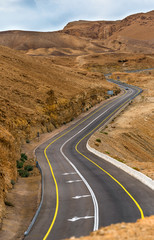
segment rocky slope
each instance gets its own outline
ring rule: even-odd
[[[90,144],[99,151],[111,156],[120,161],[127,164],[131,167],[145,174],[154,180],[154,161],[153,157],[154,139],[153,125],[154,111],[153,105],[154,99],[153,100],[154,92],[153,82],[154,80],[154,71],[146,71],[141,73],[115,73],[111,76],[116,79],[120,77],[121,80],[131,84],[139,86],[143,89],[143,93],[135,99],[131,105],[127,107],[127,110],[121,113],[119,117],[112,122],[106,129],[100,130],[93,135],[90,140]],[[101,142],[98,144],[95,140],[99,138]]]
[[[29,142],[31,139],[36,137],[37,133],[49,132],[58,127],[70,121],[81,113],[87,110],[97,103],[104,99],[107,94],[108,88],[118,92],[119,90],[111,84],[107,82],[102,74],[90,74],[78,70],[71,69],[67,67],[55,65],[51,59],[34,58],[5,47],[0,46],[0,69],[1,73],[0,80],[0,153],[1,151],[0,160],[0,223],[4,214],[5,208],[4,200],[7,192],[12,186],[13,181],[16,181],[17,177],[16,162],[20,156],[20,147],[22,143]]]
[[[152,71],[147,71],[139,73],[123,73],[117,72],[112,74],[112,78],[117,79],[117,78],[124,82],[139,86],[143,89],[142,95],[137,97],[133,104],[132,104],[124,111],[114,120],[110,123],[108,127],[104,129],[100,129],[91,137],[89,142],[91,146],[99,151],[111,156],[120,161],[145,174],[154,180],[154,167],[153,150],[154,144],[153,121],[154,110],[153,106],[154,98],[153,100],[154,92],[153,82],[154,80],[154,70]],[[86,237],[76,238],[73,237],[69,239],[84,240],[111,240],[109,239],[118,240],[124,239],[129,240],[152,240],[154,235],[154,216],[150,216],[142,220],[141,219],[134,223],[125,223],[113,224],[109,226],[102,228]],[[99,142],[95,140],[99,138]]]
[[[87,38],[93,39],[92,44],[98,44],[101,48],[101,45],[105,47],[104,51],[112,50],[113,51],[121,51],[130,52],[147,53],[154,52],[154,28],[153,24],[154,18],[154,11],[146,13],[142,13],[131,15],[120,21],[98,21],[94,22],[86,21],[79,21],[70,23],[64,28],[63,32],[70,35]]]
[[[119,224],[111,225],[107,227],[102,228],[97,231],[90,234],[91,235],[86,237],[76,238],[72,237],[71,239],[78,240],[112,240],[119,240],[123,239],[128,240],[153,240],[154,232],[154,216],[151,217],[147,218],[146,218],[143,220],[139,220],[135,223],[123,223]]]
[[[116,51],[136,53],[154,53],[154,27],[153,23],[154,19],[154,11],[146,13],[141,13],[129,16],[123,20],[115,21],[78,21],[69,23],[62,31],[54,32],[45,32],[47,33],[40,32],[12,31],[0,32],[0,45],[8,46],[15,49],[28,51],[30,50],[30,54],[36,54],[32,50],[38,49],[42,49],[41,55],[76,55],[93,53],[114,52]]]
[[[7,190],[12,188],[13,184],[17,180],[16,160],[20,158],[21,144],[28,142],[35,138],[38,132],[42,133],[49,132],[70,121],[77,116],[105,98],[108,89],[113,89],[115,93],[118,93],[118,89],[106,81],[103,74],[109,72],[140,68],[147,68],[154,67],[154,49],[153,45],[154,33],[153,25],[154,11],[145,14],[142,13],[130,16],[121,21],[110,22],[102,21],[92,22],[84,21],[74,22],[67,25],[62,31],[50,33],[46,33],[15,31],[0,32],[0,44],[16,49],[21,50],[21,52],[13,50],[0,45],[0,69],[1,73],[0,80],[0,185],[0,228],[5,211],[5,202]],[[133,124],[138,124],[139,128],[136,139],[133,134],[125,134],[125,140],[131,138],[130,145],[137,141],[142,145],[142,137],[140,122],[130,122]],[[151,103],[151,95],[143,95],[136,107],[136,111],[143,105],[143,113],[145,108],[150,109]],[[136,76],[131,83],[139,85],[145,89],[145,93],[152,93],[151,86],[152,80],[145,81],[140,85],[141,78],[136,83]],[[138,161],[132,166],[136,167],[136,163],[140,166],[140,170],[151,169],[151,155],[144,155],[150,159],[143,169],[144,163]],[[151,114],[146,115],[138,113],[142,120],[151,127]],[[149,134],[144,143],[150,148]],[[123,75],[123,78],[130,82],[130,76]],[[140,148],[138,148],[136,154],[140,154]],[[119,158],[127,159],[124,155]],[[147,135],[146,126],[144,130]],[[108,137],[104,133],[103,137]],[[147,87],[151,90],[146,91]],[[122,139],[121,135],[117,136]],[[131,158],[135,157],[131,154]]]

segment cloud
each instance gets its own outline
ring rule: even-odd
[[[74,20],[78,20],[82,19],[89,20],[110,20],[121,19],[125,17],[130,14],[139,12],[143,11],[145,12],[154,9],[154,0],[131,0],[127,1],[121,0],[62,0],[0,0],[0,30],[16,29],[31,30],[53,30],[62,28],[67,22]]]

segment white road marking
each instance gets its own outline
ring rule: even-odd
[[[79,220],[88,219],[94,218],[94,216],[87,216],[83,217],[75,217],[71,219],[68,219],[68,221],[74,222]]]
[[[76,172],[73,172],[69,173],[63,173],[62,175],[66,176],[69,175],[73,175],[78,174]]]
[[[61,147],[60,152],[61,150],[61,153],[66,160],[74,169],[83,181],[88,189],[91,195],[93,201],[94,207],[94,224],[93,231],[94,231],[98,230],[99,224],[99,212],[97,200],[94,193],[92,189],[86,180],[81,174],[75,166],[65,155],[62,150],[63,146],[71,139],[68,139]],[[72,140],[72,137],[71,138]]]
[[[71,181],[67,181],[66,183],[70,183],[81,182],[83,180],[69,180]]]
[[[91,197],[91,195],[85,195],[81,196],[77,196],[71,198],[76,199],[84,198]]]
[[[63,152],[63,148],[65,145],[66,144],[76,136],[83,131],[90,125],[94,122],[100,117],[103,115],[113,107],[117,104],[117,102],[109,108],[94,119],[88,124],[78,132],[75,134],[70,138],[66,141],[64,142],[60,149],[60,151],[63,156],[66,160],[74,169],[81,178],[87,187],[91,195],[93,201],[94,207],[94,224],[93,231],[94,231],[98,230],[99,224],[99,214],[98,203],[95,195],[92,189],[86,180],[81,174],[77,168],[75,166],[67,157]],[[127,93],[126,96],[123,100],[127,97]]]

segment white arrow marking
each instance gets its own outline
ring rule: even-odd
[[[71,198],[76,199],[84,198],[91,197],[91,195],[85,195],[81,196],[77,196]]]
[[[78,174],[76,172],[73,172],[69,173],[63,173],[62,175],[66,176],[69,175],[73,175]]]
[[[68,221],[74,222],[79,220],[86,219],[90,219],[95,217],[93,216],[86,216],[84,217],[75,217],[71,219],[68,219]]]
[[[68,181],[65,183],[70,183],[81,182],[83,180],[73,180],[71,181],[72,180]]]

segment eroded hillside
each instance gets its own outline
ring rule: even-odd
[[[0,158],[0,226],[1,228],[2,219],[5,214],[5,202],[7,190],[13,188],[13,183],[17,178],[16,160],[20,158],[21,145],[36,137],[38,131],[40,133],[50,132],[54,129],[65,124],[73,119],[107,97],[107,90],[113,89],[115,94],[119,93],[119,89],[105,80],[104,73],[108,73],[127,70],[149,68],[154,67],[154,28],[153,24],[154,16],[154,11],[145,14],[141,13],[130,16],[121,21],[99,21],[95,22],[81,21],[69,23],[62,31],[45,33],[16,31],[0,32],[0,44],[17,50],[14,50],[0,46],[0,148],[1,155]],[[144,89],[143,93],[129,109],[125,114],[121,114],[122,118],[118,119],[103,132],[97,132],[92,139],[93,144],[98,150],[103,151],[112,156],[147,174],[153,178],[152,145],[153,131],[152,127],[153,115],[153,72],[141,74],[121,74],[118,72],[112,76],[116,78],[120,75],[120,79],[132,84],[139,86]],[[99,234],[95,233],[92,239],[100,238]],[[96,138],[101,138],[101,144],[96,143]],[[106,239],[112,237],[109,227],[109,234]],[[22,205],[17,211],[20,216]],[[145,232],[150,229],[145,227]],[[29,220],[33,217],[29,215]],[[120,127],[122,123],[124,127]],[[33,209],[34,212],[36,205]]]
[[[97,131],[90,139],[90,144],[99,151],[113,157],[119,161],[127,164],[133,168],[145,174],[154,180],[154,161],[153,157],[154,141],[153,123],[154,115],[154,98],[153,100],[154,92],[153,82],[154,80],[154,71],[146,71],[139,73],[115,73],[111,76],[115,79],[119,78],[123,81],[130,84],[134,85],[139,86],[143,89],[143,93],[137,97],[131,105],[127,107],[127,110],[120,114],[120,116],[111,123],[106,129]],[[96,139],[100,139],[101,143],[97,143]]]
[[[136,14],[129,16],[122,20],[114,21],[78,21],[69,23],[63,30],[55,32],[39,32],[17,31],[12,31],[0,32],[0,44],[6,46],[19,50],[23,50],[32,55],[38,54],[42,55],[65,56],[78,56],[84,54],[114,52],[144,53],[148,54],[154,53],[154,27],[153,23],[154,19],[154,11],[146,13],[142,13]],[[39,54],[37,49],[41,49],[41,52]]]
[[[139,220],[135,223],[123,223],[111,225],[107,227],[102,228],[97,231],[90,234],[91,235],[86,237],[76,238],[72,237],[70,240],[72,239],[77,240],[112,240],[119,240],[123,239],[128,240],[153,240],[154,230],[154,216],[153,216],[148,218],[148,217],[143,220]]]
[[[142,13],[131,15],[120,21],[94,21],[96,22],[88,21],[78,21],[70,23],[64,28],[63,32],[67,34],[79,37],[89,38],[93,40],[91,43],[100,47],[104,47],[104,51],[118,51],[145,53],[150,53],[154,51],[154,28],[153,24],[154,18],[154,11],[146,13]]]
[[[49,132],[58,127],[70,121],[81,113],[87,110],[97,103],[104,99],[107,94],[107,89],[113,89],[116,94],[119,90],[114,86],[106,81],[102,74],[89,74],[76,69],[71,69],[67,67],[55,65],[52,61],[52,59],[34,58],[5,47],[0,46],[0,69],[1,73],[0,80],[0,149],[1,153],[0,160],[0,219],[1,221],[5,210],[4,202],[7,190],[12,187],[12,181],[16,181],[17,176],[16,163],[20,156],[20,148],[21,144],[29,141],[37,136],[37,132]]]

